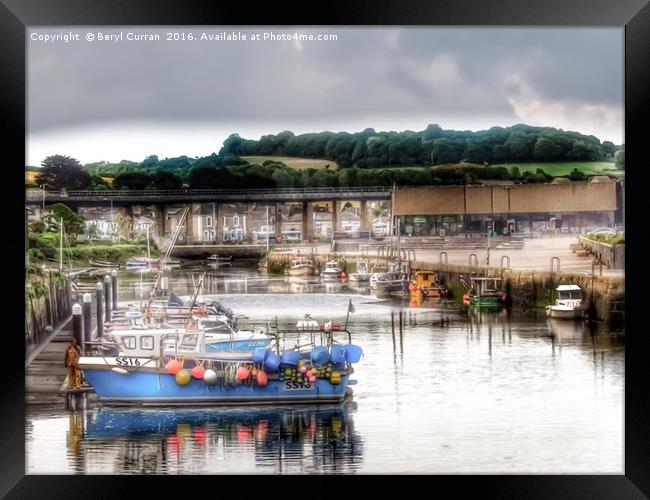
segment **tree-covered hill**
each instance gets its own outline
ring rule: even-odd
[[[258,140],[245,139],[236,134],[231,135],[225,140],[219,155],[249,156],[263,156],[267,155],[325,159],[337,162],[340,167],[382,167],[404,165],[429,165],[466,162],[477,163],[579,161],[593,161],[612,160],[619,147],[608,141],[602,143],[596,137],[549,127],[537,127],[521,124],[506,128],[496,127],[478,132],[447,130],[432,124],[422,131],[378,132],[370,128],[358,133],[338,132],[324,132],[295,135],[289,131],[263,136]]]

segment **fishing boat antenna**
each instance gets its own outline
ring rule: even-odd
[[[160,269],[156,278],[147,307],[150,307],[154,297],[158,289],[159,284],[164,272],[165,267],[178,238],[180,234],[181,229],[189,212],[190,208],[186,207],[182,214],[178,224],[172,236],[169,247],[167,249],[163,260],[160,265]],[[149,240],[148,235],[146,240]],[[149,244],[149,241],[146,242]]]
[[[192,311],[199,293],[201,289],[203,282],[204,279],[207,273],[208,272],[204,272],[201,277],[196,288],[194,296],[190,304],[189,305],[188,316],[188,320],[191,319]]]

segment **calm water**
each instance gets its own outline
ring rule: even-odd
[[[227,270],[211,281],[211,295],[238,313],[259,321],[277,317],[280,324],[290,325],[307,313],[321,322],[332,320],[344,322],[350,297],[356,310],[348,319],[354,342],[364,347],[364,357],[355,367],[353,397],[342,405],[246,408],[211,408],[183,410],[109,408],[91,404],[86,411],[72,413],[60,408],[32,406],[27,409],[26,440],[28,473],[185,473],[534,473],[623,473],[624,339],[620,332],[588,328],[578,323],[495,314],[472,315],[452,308],[380,301],[362,289],[351,289],[345,284],[286,282],[282,277],[269,280],[252,272]],[[138,274],[123,276],[121,294],[123,300],[138,301],[140,281]],[[192,292],[192,273],[176,273],[171,288],[183,296]],[[403,329],[399,329],[399,311],[403,311]],[[152,277],[144,275],[145,290]]]

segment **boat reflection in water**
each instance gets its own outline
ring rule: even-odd
[[[71,453],[85,472],[128,473],[171,473],[321,472],[352,472],[360,468],[363,458],[362,438],[354,431],[350,410],[354,401],[338,405],[282,406],[278,407],[186,409],[171,410],[155,409],[121,409],[104,407],[86,412],[82,434]]]

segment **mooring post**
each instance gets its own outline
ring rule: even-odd
[[[111,274],[111,278],[112,300],[112,308],[114,311],[117,310],[118,296],[118,272],[114,269]]]
[[[83,343],[84,352],[88,352],[88,348],[87,344],[92,340],[92,299],[91,294],[85,293],[83,296],[82,308],[83,310],[83,333],[84,345]]]
[[[101,282],[97,282],[96,287],[96,310],[97,332],[97,337],[100,338],[103,336],[103,325],[104,321],[103,310],[103,304],[102,304],[104,296],[103,291],[103,286]]]
[[[83,346],[83,325],[82,306],[75,302],[72,308],[73,332],[73,336],[79,346]]]
[[[105,305],[105,322],[108,323],[111,321],[111,278],[108,274],[104,278]]]

